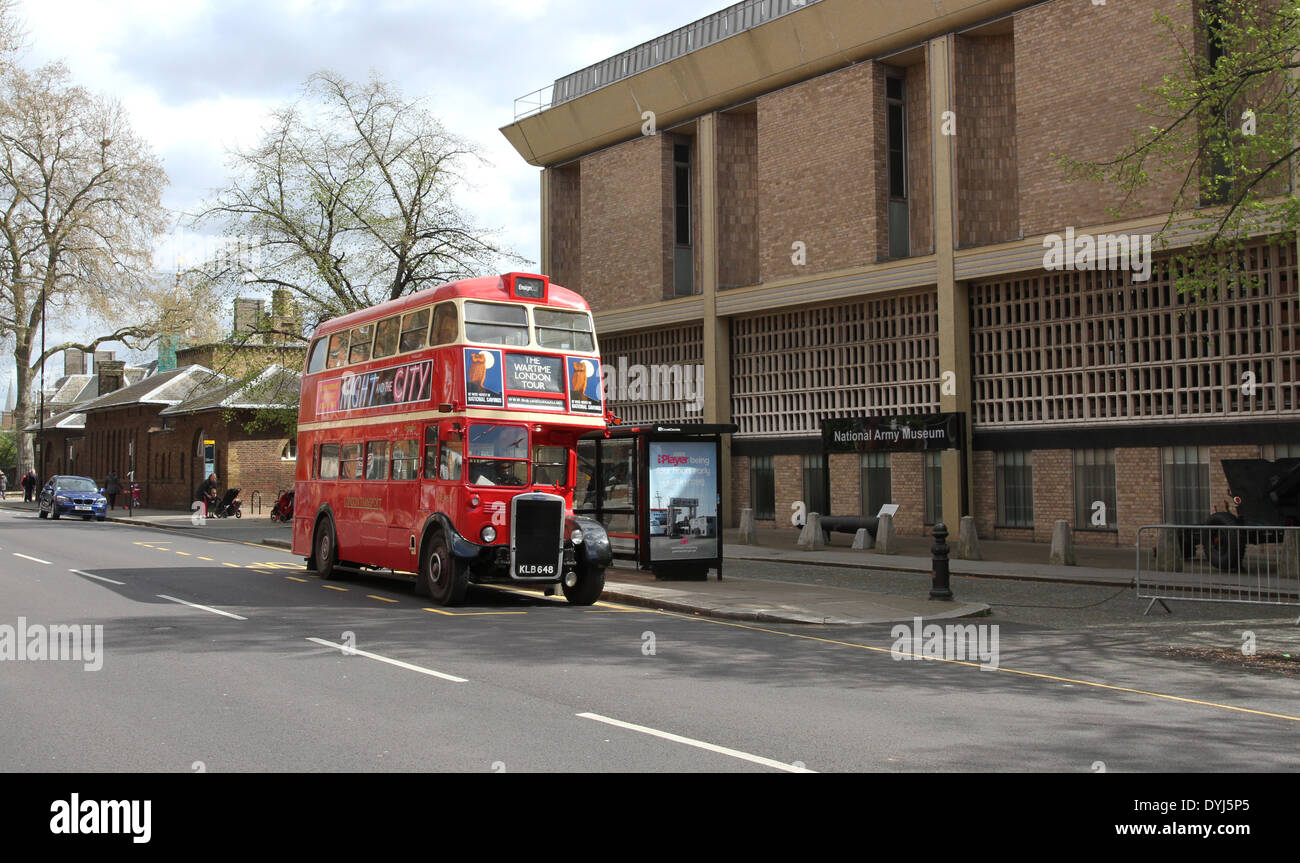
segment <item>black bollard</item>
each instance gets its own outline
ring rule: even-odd
[[[949,582],[949,547],[946,542],[948,531],[944,523],[938,523],[934,526],[933,533],[936,542],[932,547],[932,574],[933,580],[929,598],[935,600],[952,601],[954,597]]]

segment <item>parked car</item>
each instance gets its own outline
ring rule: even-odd
[[[92,478],[77,476],[53,476],[43,488],[38,499],[38,514],[41,519],[51,515],[56,520],[62,515],[79,515],[88,520],[92,517],[102,521],[106,518],[107,499],[100,491],[96,482]]]

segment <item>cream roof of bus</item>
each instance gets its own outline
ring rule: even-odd
[[[510,297],[504,279],[498,275],[452,282],[392,300],[324,322],[312,333],[314,338],[380,320],[391,315],[415,310],[451,299],[473,299],[506,302],[523,305],[540,305],[536,303]],[[581,295],[550,282],[547,299],[543,307],[588,311],[588,307]]]

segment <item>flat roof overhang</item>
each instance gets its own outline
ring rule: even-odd
[[[1037,4],[1042,0],[947,0],[931,3],[906,0],[823,0],[811,5],[502,127],[501,131],[526,162],[539,168],[555,165],[641,135],[644,111],[654,111],[656,128],[664,129],[717,109],[744,102],[775,89],[871,58],[890,54],[946,33],[967,28]]]

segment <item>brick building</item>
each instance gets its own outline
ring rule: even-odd
[[[1244,254],[1261,290],[1197,306],[1171,289],[1167,262],[1156,256],[1147,279],[1139,268],[1046,270],[1044,238],[1068,231],[1139,238],[1160,228],[1180,177],[1156,173],[1142,209],[1121,223],[1108,214],[1120,193],[1098,184],[1067,185],[1054,154],[1109,159],[1150,121],[1137,105],[1170,68],[1154,12],[1197,29],[1196,5],[1167,0],[1138,4],[1010,0],[863,3],[856,0],[748,0],[556,81],[502,132],[525,160],[540,168],[542,271],[588,298],[594,310],[606,369],[641,365],[662,383],[639,395],[607,386],[611,408],[627,421],[734,422],[722,473],[732,492],[725,520],[751,505],[762,523],[788,524],[793,502],[837,514],[875,514],[881,501],[899,503],[899,532],[918,535],[933,521],[973,513],[983,537],[1045,540],[1058,517],[1073,523],[1078,542],[1128,545],[1143,523],[1200,520],[1226,495],[1222,458],[1300,456],[1300,318],[1296,242],[1256,243]],[[942,413],[963,417],[960,447],[941,450],[824,453],[820,431],[823,419],[923,417]],[[1246,397],[1238,386],[1247,370],[1265,385]],[[694,370],[699,399],[674,382]]]
[[[42,477],[63,474],[86,475],[102,483],[110,470],[115,470],[126,484],[132,456],[144,506],[185,509],[193,499],[194,490],[208,473],[216,471],[222,488],[241,487],[243,500],[251,502],[255,493],[272,503],[279,490],[292,486],[296,454],[293,440],[281,428],[246,428],[255,411],[297,404],[300,382],[299,373],[273,364],[251,381],[233,381],[199,365],[188,365],[156,374],[86,402],[47,419],[42,440]]]

